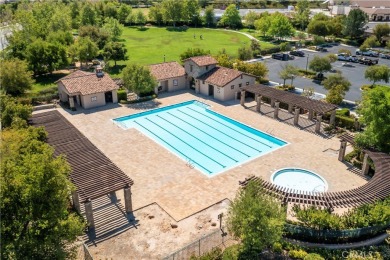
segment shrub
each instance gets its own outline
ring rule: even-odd
[[[32,103],[32,99],[28,97],[18,97],[17,99],[18,103],[25,105],[31,105]]]
[[[298,250],[293,250],[289,251],[289,257],[293,258],[294,259],[303,259],[309,254],[305,251],[300,249]]]
[[[223,251],[223,260],[234,260],[238,259],[239,254],[240,250],[240,245],[238,244],[236,245],[234,245],[227,248]]]
[[[283,249],[283,247],[281,243],[277,242],[275,242],[272,247],[273,252],[278,253],[282,253]]]
[[[350,110],[347,108],[342,108],[344,109],[336,110],[336,115],[344,116],[349,117],[350,115]]]
[[[319,45],[324,43],[325,42],[323,38],[324,37],[322,37],[315,35],[313,39],[313,43],[316,45]]]
[[[33,104],[46,103],[50,103],[53,99],[57,99],[59,98],[58,93],[54,93],[56,94],[49,94],[37,96],[31,98],[32,105]]]
[[[353,118],[342,116],[336,115],[336,124],[340,127],[344,127],[348,129],[354,129],[354,122],[355,122]]]
[[[216,247],[217,248],[214,248],[209,252],[201,256],[197,257],[193,255],[190,258],[190,260],[222,260],[222,255],[223,257],[222,250],[220,248]]]
[[[118,95],[118,99],[119,101],[123,100],[127,101],[127,94],[126,90],[118,90],[117,95]]]
[[[54,94],[58,92],[58,88],[57,86],[53,86],[48,88],[43,89],[38,92],[39,95]]]
[[[275,47],[266,48],[261,50],[261,55],[265,55],[275,53],[282,51],[281,50],[280,46],[273,46]]]
[[[314,253],[311,253],[307,255],[304,257],[304,260],[325,260],[325,258],[324,258],[318,254]]]

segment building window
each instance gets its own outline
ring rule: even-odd
[[[173,80],[173,85],[176,86],[178,86],[178,80],[176,79]]]
[[[234,89],[234,85],[231,85],[231,89]]]
[[[208,70],[209,66],[206,66],[206,70]]]
[[[220,93],[220,87],[217,87],[217,93]]]
[[[205,81],[203,79],[202,84],[205,84]]]
[[[193,65],[190,65],[190,72],[193,72]]]
[[[97,101],[97,96],[93,96],[95,97],[91,97],[91,102]]]
[[[246,85],[249,85],[249,82],[246,82]]]
[[[241,82],[239,85],[239,88],[243,87],[242,86]]]

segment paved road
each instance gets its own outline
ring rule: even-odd
[[[306,57],[297,57],[293,60],[287,61],[281,61],[273,59],[266,59],[265,62],[269,69],[269,79],[276,82],[283,83],[278,74],[281,70],[283,64],[288,63],[292,64],[300,68],[305,69],[309,57],[309,62],[315,55],[324,56],[330,53],[337,53],[340,48],[349,49],[353,54],[357,48],[346,46],[336,46],[331,48],[328,48],[328,52],[317,52],[306,50],[304,50]],[[372,84],[364,78],[364,73],[367,66],[359,64],[353,63],[353,67],[342,67],[342,61],[337,61],[331,65],[334,69],[342,71],[342,75],[344,75],[351,83],[350,91],[346,93],[345,99],[353,101],[360,100],[361,98],[361,94],[360,87],[365,84]],[[299,77],[295,78],[293,83],[295,87],[301,88],[314,87],[315,91],[324,94],[327,92],[322,86],[314,82],[310,79]],[[379,58],[379,64],[385,64],[390,66],[390,60],[384,59]],[[291,80],[287,80],[285,84],[291,84]],[[326,73],[326,75],[330,73]]]

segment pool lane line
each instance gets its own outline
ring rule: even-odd
[[[206,115],[187,106],[186,108],[190,109],[191,110],[208,118],[222,125],[223,125],[228,128],[236,132],[237,132],[237,130],[216,120],[213,120],[214,119]],[[247,137],[251,139],[264,145],[270,147],[268,148],[272,148],[272,146],[270,146],[258,140],[243,133],[239,132],[238,133]]]
[[[211,158],[205,154],[194,147],[183,140],[177,136],[173,134],[164,128],[160,126],[154,122],[149,119],[150,118],[145,118],[145,120],[149,120],[148,121],[162,129],[168,133],[181,141],[191,147],[198,152],[211,160],[218,164],[224,168],[226,168],[226,166]]]
[[[261,153],[262,151],[247,144],[229,135],[210,125],[204,122],[197,118],[190,115],[183,111],[178,109],[177,111],[178,111],[204,124],[211,128],[212,128],[217,131],[230,138],[240,143],[257,151]]]
[[[203,141],[197,137],[193,135],[187,131],[176,125],[164,118],[159,115],[155,115],[158,117],[162,119],[173,126],[178,128],[189,135],[196,139],[207,146],[219,153],[224,155],[224,156],[229,158],[237,163],[239,161],[222,152]],[[176,116],[175,118],[177,118]]]
[[[182,152],[170,144],[160,137],[156,135],[151,131],[141,124],[134,120],[133,122],[134,122],[140,126],[148,132],[155,136],[162,141],[175,150],[179,153],[183,155],[186,158],[190,158]],[[194,160],[192,159],[190,159],[191,161],[195,163],[202,168],[211,174],[213,172],[208,169],[204,167],[200,164]]]
[[[236,151],[243,154],[249,158],[251,156],[241,151],[226,143],[209,134],[205,131],[190,123],[179,117],[175,115],[170,112],[166,112],[169,114],[175,117],[185,123],[202,132],[208,136],[227,146]]]

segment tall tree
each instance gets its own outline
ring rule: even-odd
[[[308,24],[307,31],[308,33],[324,37],[330,34],[328,23],[328,21],[314,20],[313,20]]]
[[[0,85],[2,89],[5,93],[13,96],[17,96],[23,94],[27,90],[32,88],[33,81],[32,76],[32,72],[28,70],[28,66],[27,62],[22,60],[17,59],[8,60],[2,61],[0,68]]]
[[[277,12],[271,15],[272,18],[271,23],[271,24],[269,28],[268,33],[274,37],[283,38],[288,37],[294,35],[294,30],[292,25],[288,18],[283,14]]]
[[[228,229],[234,237],[240,239],[243,246],[243,253],[246,257],[242,257],[242,259],[256,259],[252,257],[248,257],[251,253],[258,253],[267,248],[272,246],[276,242],[281,241],[286,215],[285,210],[274,198],[267,195],[259,183],[255,182],[251,182],[244,188],[239,190],[235,198],[229,207],[227,222]]]
[[[254,25],[257,31],[258,31],[263,34],[264,38],[268,32],[270,27],[271,27],[272,18],[269,14],[268,12],[263,12],[261,18],[255,21]]]
[[[322,74],[323,72],[328,71],[332,68],[330,60],[326,57],[322,57],[315,55],[314,57],[309,64],[309,68],[314,71]]]
[[[79,31],[79,36],[80,38],[84,37],[88,37],[97,45],[99,49],[103,49],[106,44],[110,41],[111,37],[111,33],[107,30],[103,28],[99,28],[98,26],[86,25],[88,26],[80,26]]]
[[[390,132],[390,92],[387,90],[379,88],[375,88],[368,91],[363,92],[363,97],[362,101],[359,106],[358,110],[358,114],[362,116],[358,119],[365,125],[364,131],[356,136],[356,140],[357,144],[363,147],[374,147],[382,151],[386,152],[390,152],[390,138],[389,140]]]
[[[326,99],[329,103],[336,104],[336,105],[341,103],[344,97],[346,92],[349,91],[351,84],[346,78],[339,74],[332,74],[327,77],[327,79],[323,80],[322,83],[325,89],[328,90],[328,95],[327,93]]]
[[[228,26],[231,28],[240,28],[242,27],[242,23],[240,15],[238,10],[237,9],[235,4],[232,4],[228,6],[222,16],[221,19],[218,24],[221,26]]]
[[[123,25],[119,23],[120,22],[116,19],[111,17],[109,17],[105,19],[105,22],[103,28],[107,30],[111,35],[113,40],[116,41],[119,39],[122,34],[123,30]],[[144,19],[144,16],[142,12],[142,16]],[[137,16],[138,18],[138,15]]]
[[[155,5],[149,8],[149,12],[148,17],[149,15],[149,19],[155,23],[160,26],[163,22],[163,12],[162,8],[161,3],[156,3]]]
[[[91,60],[97,56],[98,52],[98,48],[96,44],[88,37],[80,37],[74,45],[75,53],[74,53],[80,62],[86,62]]]
[[[182,19],[183,7],[183,2],[180,0],[165,0],[162,2],[163,18],[165,22],[171,22],[175,28],[177,22],[178,22]]]
[[[83,226],[81,218],[75,214],[69,212],[69,191],[75,188],[68,179],[70,168],[64,157],[54,157],[53,148],[44,142],[46,134],[42,128],[31,127],[26,129],[9,129],[1,133],[1,167],[0,176],[2,183],[2,187],[0,191],[1,233],[2,240],[1,247],[1,259],[66,259],[74,257],[74,243],[78,235],[82,233]]]
[[[108,3],[104,5],[104,9],[103,10],[104,14],[104,18],[108,18],[108,17],[116,19],[118,18],[118,11],[117,7],[114,3],[110,2],[108,2]]]
[[[158,83],[154,77],[151,73],[149,68],[140,65],[134,64],[129,64],[123,71],[123,76],[124,86],[129,90],[139,94],[152,92]]]
[[[373,85],[374,86],[376,82],[381,81],[385,81],[383,82],[389,83],[390,77],[390,70],[389,66],[385,65],[375,65],[367,68],[365,72],[365,78],[373,82],[372,86]]]
[[[214,26],[215,22],[215,15],[214,10],[212,5],[210,5],[206,7],[204,17],[204,21],[207,27],[211,27]]]
[[[344,35],[349,36],[352,38],[356,38],[362,36],[364,32],[366,24],[368,21],[368,17],[366,13],[365,13],[360,9],[352,9],[349,13],[345,20],[345,26],[343,32]]]
[[[126,4],[122,3],[119,8],[118,13],[118,19],[121,24],[125,24],[126,23],[126,19],[129,14],[131,14],[132,10],[131,6],[130,6]]]
[[[260,14],[253,11],[249,11],[245,16],[244,18],[246,26],[250,28],[255,28],[255,21],[259,19],[260,19]]]
[[[88,4],[85,4],[81,12],[81,22],[80,20],[81,25],[96,25],[97,23],[97,19],[95,11],[92,7],[92,5],[87,3]]]
[[[107,60],[111,60],[110,59],[114,60],[115,67],[117,65],[116,62],[122,60],[124,61],[128,59],[127,54],[126,56],[127,50],[124,44],[119,42],[109,42],[104,48],[104,55]]]
[[[201,21],[200,11],[200,7],[198,1],[199,0],[185,0],[183,5],[184,13],[184,20],[188,22],[193,25],[197,26]]]
[[[374,27],[373,32],[376,37],[379,40],[377,41],[382,41],[382,37],[389,36],[390,32],[390,25],[387,23],[379,23]]]
[[[310,14],[310,10],[309,1],[307,0],[299,0],[297,3],[296,8],[296,12],[294,13],[293,20],[297,27],[301,29],[299,30],[304,30],[307,26],[308,25],[310,20],[309,16]]]

